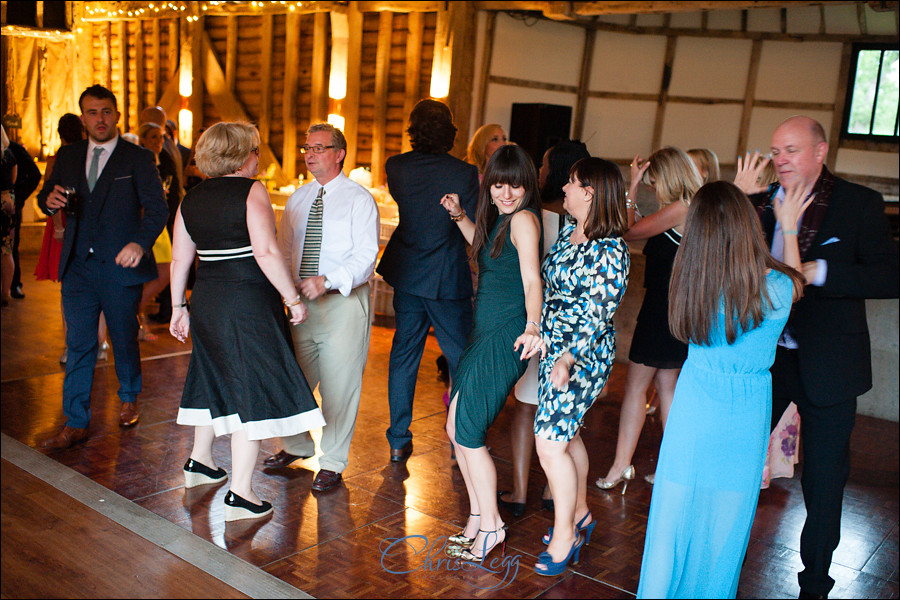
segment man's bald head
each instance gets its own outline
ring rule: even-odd
[[[161,127],[165,127],[167,118],[166,113],[162,108],[158,106],[145,108],[141,113],[140,118],[141,123],[145,123],[148,122],[157,124]]]

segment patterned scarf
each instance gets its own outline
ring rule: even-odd
[[[798,242],[801,260],[803,260],[819,230],[831,198],[835,180],[835,176],[823,165],[822,171],[811,192],[814,196],[813,202],[803,214],[798,232]],[[777,182],[769,186],[767,203],[763,209],[772,212],[772,204],[780,186]]]

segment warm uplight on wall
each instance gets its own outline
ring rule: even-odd
[[[337,14],[333,12],[331,16],[332,41],[331,60],[329,83],[329,97],[335,100],[341,100],[346,97],[347,89],[347,79],[349,50],[349,22],[346,14]]]
[[[436,45],[432,69],[430,89],[430,96],[434,98],[443,98],[447,97],[449,93],[450,75],[450,67],[449,60],[450,52],[443,49],[440,50]]]
[[[189,148],[193,146],[192,135],[193,131],[192,114],[190,110],[185,108],[180,110],[178,114],[179,143]]]
[[[327,122],[338,129],[342,131],[344,130],[345,120],[343,117],[338,114],[332,113],[327,116]]]
[[[179,71],[179,95],[186,98],[191,96],[192,92],[192,71],[189,64],[183,64]]]

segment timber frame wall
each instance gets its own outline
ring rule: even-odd
[[[862,42],[897,44],[898,12],[895,2],[888,10],[889,35],[884,35],[883,18],[878,29],[871,22],[875,13],[864,3],[833,3],[848,5],[840,8],[853,11],[860,34],[829,31],[826,11],[835,7],[826,5],[780,8],[771,6],[761,9],[778,13],[777,27],[763,31],[753,29],[754,9],[729,11],[739,14],[740,22],[729,27],[722,27],[720,18],[714,21],[712,12],[702,11],[699,6],[691,17],[676,13],[658,14],[607,14],[602,16],[570,18],[547,12],[552,6],[545,8],[545,18],[571,29],[573,34],[561,34],[560,39],[572,39],[572,61],[579,63],[577,79],[566,84],[533,78],[509,77],[498,71],[491,62],[496,53],[498,14],[505,13],[522,21],[523,14],[508,11],[490,10],[480,30],[482,52],[474,108],[474,124],[496,120],[490,117],[488,96],[492,86],[520,89],[523,98],[536,91],[566,94],[573,98],[572,139],[582,139],[590,132],[585,124],[586,109],[591,98],[638,103],[653,103],[656,107],[649,148],[656,149],[665,143],[664,132],[667,107],[674,105],[734,106],[740,108],[736,157],[753,148],[750,138],[751,120],[754,109],[777,109],[790,113],[821,112],[832,114],[828,140],[840,140],[830,144],[826,163],[833,170],[839,149],[848,149],[897,154],[899,144],[842,140],[840,136],[851,64],[852,44]],[[818,101],[760,100],[757,86],[764,43],[770,42],[806,43],[829,42],[841,44],[839,72],[832,97]],[[712,40],[741,40],[751,42],[748,64],[735,66],[735,73],[746,69],[746,80],[742,97],[715,97],[708,95],[671,95],[669,90],[678,49],[678,41],[687,38],[704,38]],[[592,81],[592,61],[598,56],[595,47],[598,37],[609,34],[622,34],[665,38],[664,57],[657,90],[637,93],[604,88],[603,82]],[[814,22],[815,31],[798,31],[790,26],[792,19],[796,25],[799,9],[806,22]],[[479,8],[500,8],[503,2],[479,2]],[[615,161],[628,163],[630,156],[616,156]],[[567,4],[532,2],[536,5]],[[689,18],[695,18],[697,22],[685,25]],[[896,195],[896,176],[892,186]]]
[[[471,2],[423,2],[338,2],[292,3],[207,5],[197,2],[187,3],[181,14],[165,13],[134,16],[89,13],[86,4],[111,12],[120,6],[130,9],[149,3],[117,2],[71,2],[73,31],[56,35],[57,39],[70,40],[76,72],[73,97],[59,114],[41,116],[48,123],[41,130],[54,133],[57,118],[67,110],[77,113],[77,93],[95,82],[110,88],[119,100],[121,131],[137,131],[141,109],[159,104],[173,120],[182,107],[192,110],[194,141],[202,128],[222,120],[248,120],[258,125],[261,135],[262,169],[273,163],[277,183],[286,183],[306,173],[299,149],[310,124],[325,121],[329,112],[339,110],[345,121],[344,132],[348,142],[345,173],[357,166],[370,167],[375,185],[384,183],[383,166],[387,157],[410,149],[406,126],[407,116],[417,100],[428,97],[437,35],[446,47],[457,39],[474,46],[475,12]],[[456,115],[460,130],[454,154],[464,156],[471,103],[472,65],[457,52],[453,59],[454,76],[447,101]],[[328,92],[333,21],[337,13],[349,26],[349,56],[347,70],[347,96],[341,101],[330,100]],[[191,65],[192,92],[189,98],[179,96],[180,65]],[[40,145],[45,154],[54,152],[56,145],[42,139]],[[4,114],[10,104],[4,92]]]
[[[572,137],[582,138],[591,101],[613,100],[656,105],[650,147],[657,148],[663,141],[667,108],[677,106],[739,107],[740,123],[736,123],[738,155],[747,148],[753,110],[763,108],[832,113],[829,140],[839,139],[852,43],[861,41],[896,42],[897,6],[892,9],[893,35],[882,35],[866,22],[870,9],[866,3],[849,3],[856,14],[859,33],[834,33],[827,28],[826,12],[833,7],[805,2],[753,2],[754,8],[729,11],[741,15],[737,27],[721,27],[719,16],[719,3],[486,2],[308,2],[223,4],[179,1],[184,10],[129,14],[148,2],[68,2],[73,32],[56,33],[55,40],[70,46],[71,98],[38,112],[41,140],[32,143],[45,155],[56,151],[55,122],[66,109],[77,113],[77,93],[92,83],[105,84],[119,97],[122,130],[136,131],[141,109],[160,104],[174,120],[180,108],[191,108],[195,140],[200,129],[220,120],[247,119],[259,125],[263,167],[274,164],[276,181],[283,184],[306,172],[300,152],[308,125],[338,110],[344,118],[348,149],[345,172],[359,165],[371,168],[374,186],[384,184],[383,165],[387,157],[409,149],[405,120],[416,101],[429,95],[433,58],[441,46],[452,53],[448,101],[459,129],[453,154],[462,158],[470,132],[484,122],[491,87],[521,89],[521,102],[537,91],[567,93],[574,99]],[[494,69],[497,15],[513,9],[538,11],[581,36],[571,59],[580,63],[577,76],[566,84],[509,76]],[[756,88],[762,45],[771,42],[837,42],[843,46],[840,71],[834,95],[821,101],[787,102],[758,99]],[[680,38],[699,38],[746,40],[752,44],[743,97],[671,95],[669,89]],[[591,79],[595,45],[603,35],[616,33],[665,38],[664,65],[657,89],[634,92],[606,88]],[[350,33],[346,96],[340,103],[329,99],[328,82],[335,19],[342,19]],[[839,148],[897,153],[897,144],[831,143],[827,163],[833,167]],[[795,32],[790,22],[798,10],[818,14],[818,31]],[[774,30],[753,30],[756,10],[779,11],[780,23]],[[189,67],[193,93],[184,100],[178,90],[181,65]],[[5,27],[3,65],[9,65],[9,36],[22,35]],[[676,11],[659,14],[601,14],[666,10],[663,4]],[[697,22],[685,26],[684,11],[694,11]],[[9,107],[9,84],[3,92],[4,115]],[[572,13],[573,6],[595,13]]]

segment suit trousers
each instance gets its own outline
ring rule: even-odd
[[[143,285],[123,285],[115,283],[115,270],[121,267],[90,257],[84,258],[73,256],[63,278],[61,287],[64,316],[67,325],[66,342],[68,353],[63,389],[63,411],[71,428],[86,428],[91,420],[90,397],[98,349],[97,331],[101,310],[105,316],[114,358],[119,387],[118,394],[122,402],[134,402],[142,387],[137,312]]]
[[[472,327],[473,308],[471,299],[434,300],[402,292],[394,289],[393,306],[395,313],[395,332],[392,342],[389,364],[389,387],[390,425],[387,431],[387,438],[392,449],[402,448],[413,439],[409,430],[412,420],[412,410],[418,371],[429,329],[432,325],[440,348],[447,360],[452,381]]]
[[[371,327],[369,284],[364,284],[354,289],[347,298],[340,294],[326,294],[308,303],[309,315],[307,320],[291,329],[296,358],[311,389],[318,388],[322,411],[326,423],[322,430],[320,445],[322,455],[319,460],[319,468],[340,473],[347,467],[350,447],[355,428],[361,393],[362,379],[367,359]],[[314,442],[308,431],[298,435],[282,438],[283,449],[288,453],[301,456],[312,456],[315,452]]]
[[[825,597],[836,583],[828,574],[833,554],[839,543],[843,492],[850,470],[850,438],[855,422],[857,399],[853,398],[834,404],[823,406],[813,403],[803,389],[797,351],[778,346],[773,371],[773,401],[772,424],[777,423],[791,401],[797,405],[800,418],[800,431],[803,452],[801,482],[807,516],[801,535],[800,552],[804,568],[798,575],[801,591]]]

